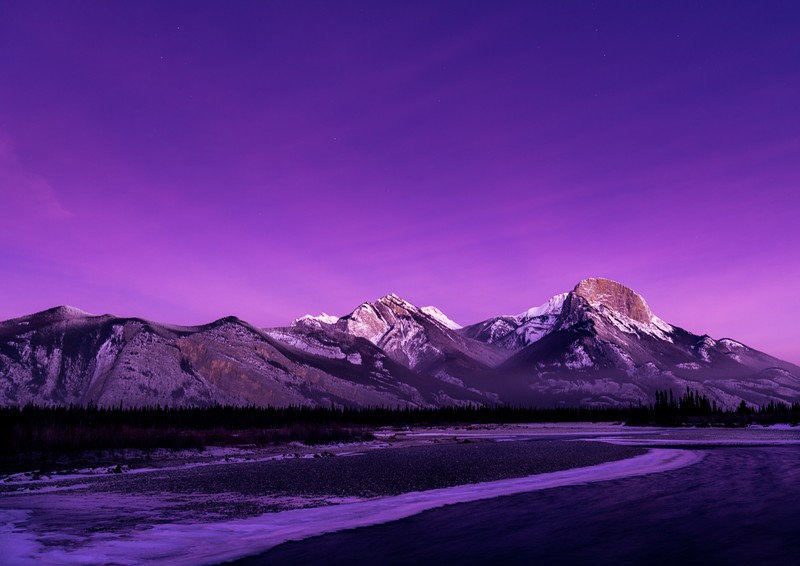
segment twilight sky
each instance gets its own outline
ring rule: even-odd
[[[0,0],[0,318],[11,318],[60,304],[178,323],[203,323],[231,313],[261,326],[282,325],[305,313],[344,314],[361,302],[394,292],[419,305],[434,304],[462,324],[535,306],[589,276],[610,277],[642,293],[658,316],[694,332],[731,337],[800,364],[800,251],[800,3],[795,1],[629,2],[366,1],[146,2]]]

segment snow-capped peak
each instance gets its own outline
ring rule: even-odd
[[[3,321],[0,321],[0,325],[5,326],[9,325],[13,326],[17,325],[26,326],[32,323],[37,324],[48,324],[60,322],[77,321],[81,321],[95,316],[95,315],[74,307],[64,305],[55,307],[29,315]]]
[[[390,293],[380,298],[376,302],[384,304],[393,304],[404,308],[408,310],[412,309],[416,309],[417,307],[411,303],[403,299],[395,293]]]
[[[441,310],[433,306],[419,307],[403,299],[395,293],[391,293],[381,298],[376,302],[386,305],[394,305],[402,308],[410,313],[422,314],[449,329],[459,329],[463,327],[455,322],[444,314]]]
[[[562,293],[554,296],[545,303],[537,307],[533,307],[522,313],[510,317],[522,322],[534,318],[549,315],[557,316],[561,312],[563,305],[568,293]]]
[[[554,324],[561,312],[568,293],[563,293],[554,296],[543,304],[529,309],[519,314],[500,318],[500,321],[504,318],[513,320],[516,327],[513,332],[517,337],[508,342],[508,346],[528,345],[537,341],[554,330]]]
[[[722,338],[716,342],[730,349],[741,349],[748,348],[743,344],[735,340],[728,338]]]
[[[462,329],[461,325],[455,322],[448,317],[439,309],[433,306],[427,306],[420,309],[420,310],[427,315],[447,328],[454,330]]]
[[[291,326],[294,326],[306,324],[322,324],[331,325],[336,323],[339,319],[338,317],[323,313],[317,316],[308,314],[292,321]]]
[[[48,310],[43,313],[44,314],[55,316],[62,319],[75,319],[93,317],[94,315],[81,309],[67,305],[62,305]]]

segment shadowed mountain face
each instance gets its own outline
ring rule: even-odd
[[[621,284],[605,279],[585,279],[570,291],[517,315],[499,316],[462,328],[434,307],[416,307],[393,294],[362,305],[346,316],[304,316],[285,328],[259,329],[231,316],[201,327],[176,327],[143,320],[91,315],[67,306],[0,323],[0,405],[42,404],[159,405],[186,406],[215,404],[256,405],[436,406],[471,403],[489,404],[501,402],[530,405],[615,405],[651,401],[655,389],[697,389],[726,407],[741,402],[800,401],[800,369],[729,339],[716,340],[673,327],[653,314],[643,298]]]

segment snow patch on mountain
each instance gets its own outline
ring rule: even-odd
[[[700,357],[706,362],[710,362],[711,359],[708,351],[716,347],[717,342],[707,335],[703,335],[695,346],[697,352]]]
[[[636,366],[629,354],[619,345],[614,343],[607,343],[605,347],[609,348],[612,359],[617,362],[616,365],[622,369],[628,376],[632,376],[635,374]]]
[[[62,305],[64,306],[57,307],[47,312],[53,312],[51,313],[65,319],[78,319],[96,316],[81,309],[67,305]]]
[[[673,330],[672,326],[662,320],[653,314],[650,322],[642,322],[629,317],[608,307],[603,304],[598,304],[595,308],[602,317],[624,333],[637,335],[644,334],[670,342],[674,341],[670,335]]]
[[[580,343],[574,343],[570,348],[565,361],[565,366],[571,369],[578,369],[591,367],[595,364]]]
[[[337,321],[336,326],[347,333],[356,336],[364,338],[376,345],[390,328],[389,324],[381,315],[371,303],[364,303],[353,311],[350,315],[341,318]]]
[[[515,334],[521,336],[523,344],[533,344],[548,334],[552,331],[552,326],[544,324],[538,324],[533,322],[529,322],[515,330]]]
[[[520,345],[529,345],[534,343],[553,331],[556,320],[561,313],[568,293],[563,293],[553,297],[545,303],[539,306],[531,308],[522,313],[508,317],[513,320],[518,325],[514,332],[517,337],[516,342]]]
[[[319,323],[329,325],[335,324],[340,318],[323,312],[321,315],[315,316],[309,314],[301,317],[291,322],[291,326],[295,326],[300,325],[307,323],[312,323],[310,324]]]
[[[95,358],[95,369],[93,381],[111,369],[119,353],[123,337],[123,325],[115,325],[112,330],[112,334],[99,348]]]
[[[449,318],[439,309],[433,306],[420,307],[420,311],[437,322],[438,322],[447,328],[453,330],[457,330],[463,327]]]
[[[554,296],[545,303],[539,306],[531,308],[521,314],[510,316],[520,323],[522,323],[538,317],[548,316],[558,316],[561,312],[568,293],[563,293]]]
[[[434,377],[444,382],[452,384],[461,387],[465,387],[463,380],[456,377],[452,376],[445,371],[442,370],[435,373]]]
[[[503,338],[515,331],[517,322],[513,317],[499,317],[486,324],[484,328],[486,342],[492,344],[499,342]]]
[[[487,343],[509,350],[517,350],[534,343],[552,332],[561,313],[568,293],[563,293],[553,297],[545,303],[514,315],[503,315],[492,318],[467,328],[467,335]]]
[[[345,359],[359,366],[361,362],[361,357],[357,354],[349,356],[338,347],[326,344],[307,335],[287,332],[277,329],[272,329],[265,332],[272,338],[297,349],[316,356],[332,359]]]

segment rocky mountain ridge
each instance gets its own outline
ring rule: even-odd
[[[649,402],[656,389],[697,389],[724,406],[800,400],[800,368],[731,340],[695,335],[658,319],[641,296],[618,282],[593,277],[580,282],[570,291],[517,315],[498,316],[462,328],[435,307],[418,307],[393,294],[362,304],[344,316],[304,316],[283,328],[260,329],[231,316],[196,328],[167,325],[141,319],[91,315],[71,307],[61,307],[0,323],[0,405],[47,404],[152,405],[189,406],[219,403],[239,405],[386,406],[438,406],[455,404],[586,405],[597,406]]]

